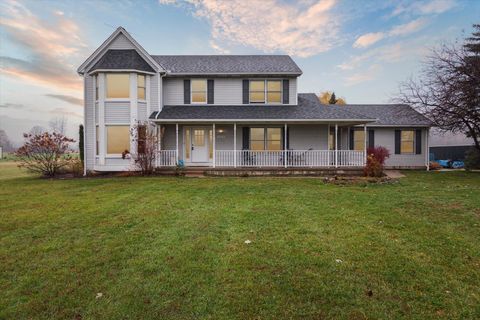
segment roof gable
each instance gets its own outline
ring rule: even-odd
[[[134,70],[149,72],[155,72],[155,70],[140,56],[136,50],[132,49],[125,49],[115,50],[109,49],[96,63],[89,71],[108,69],[109,70],[117,70],[121,69]]]
[[[77,70],[78,74],[83,74],[88,71],[89,67],[97,63],[99,59],[100,59],[111,49],[127,49],[136,50],[137,52],[145,61],[152,69],[159,71],[164,71],[162,67],[151,57],[141,45],[137,43],[125,29],[121,27],[119,27],[103,42],[101,46],[96,49],[90,56]]]
[[[390,104],[360,105],[349,104],[341,106],[349,111],[364,115],[368,117],[374,116],[378,121],[369,125],[373,126],[377,125],[382,126],[430,126],[432,125],[431,121],[408,105],[402,104]]]

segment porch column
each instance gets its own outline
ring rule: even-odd
[[[284,126],[284,167],[287,168],[287,123],[285,123]]]
[[[178,130],[179,126],[177,122],[176,125],[176,164],[178,164],[179,158],[179,148],[178,141],[179,143],[178,134]]]
[[[425,148],[426,148],[425,152],[426,170],[428,171],[430,170],[429,161],[429,134],[430,128],[426,128],[425,133]]]
[[[336,122],[335,127],[335,166],[337,169],[338,165],[338,125]]]
[[[237,126],[235,122],[234,124],[234,168],[236,168],[237,164],[237,153],[236,155],[237,149],[237,145],[236,147],[237,139],[236,135],[237,131]]]
[[[214,122],[212,126],[213,128],[212,136],[213,148],[213,155],[212,153],[213,161],[213,168],[217,167],[216,166],[216,133],[215,124]]]
[[[329,140],[330,134],[330,124],[328,124],[327,129],[327,149],[326,147],[327,151],[327,166],[329,167],[331,165],[330,160],[330,144]]]
[[[364,125],[364,163],[366,166],[367,158],[367,128],[365,123]]]

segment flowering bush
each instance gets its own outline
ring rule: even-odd
[[[62,168],[66,167],[69,163],[71,159],[70,156],[65,155],[69,147],[69,144],[75,142],[73,139],[68,138],[61,134],[55,132],[53,133],[46,132],[38,134],[24,134],[25,141],[24,145],[17,150],[15,154],[19,163],[18,167],[24,167],[33,172],[42,174],[42,175],[50,177],[54,176]]]
[[[390,155],[389,150],[384,147],[371,147],[367,149],[367,162],[364,170],[365,176],[374,177],[379,177],[383,176],[384,165],[385,161]]]

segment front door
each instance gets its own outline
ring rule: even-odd
[[[191,161],[196,163],[202,162],[204,163],[209,161],[209,157],[208,134],[208,129],[204,128],[192,128],[191,131]]]

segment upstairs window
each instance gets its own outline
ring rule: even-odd
[[[146,76],[144,75],[137,75],[137,91],[138,99],[143,100],[145,100],[146,94]]]
[[[191,103],[207,103],[207,81],[204,79],[195,79],[191,80]]]
[[[414,138],[415,134],[414,130],[402,130],[401,132],[401,136],[400,153],[403,154],[413,154],[415,149],[414,148]]]
[[[129,73],[110,73],[106,75],[106,98],[115,99],[130,98],[130,88]]]
[[[282,93],[282,82],[279,80],[251,80],[250,82],[249,91],[250,103],[281,103]]]

